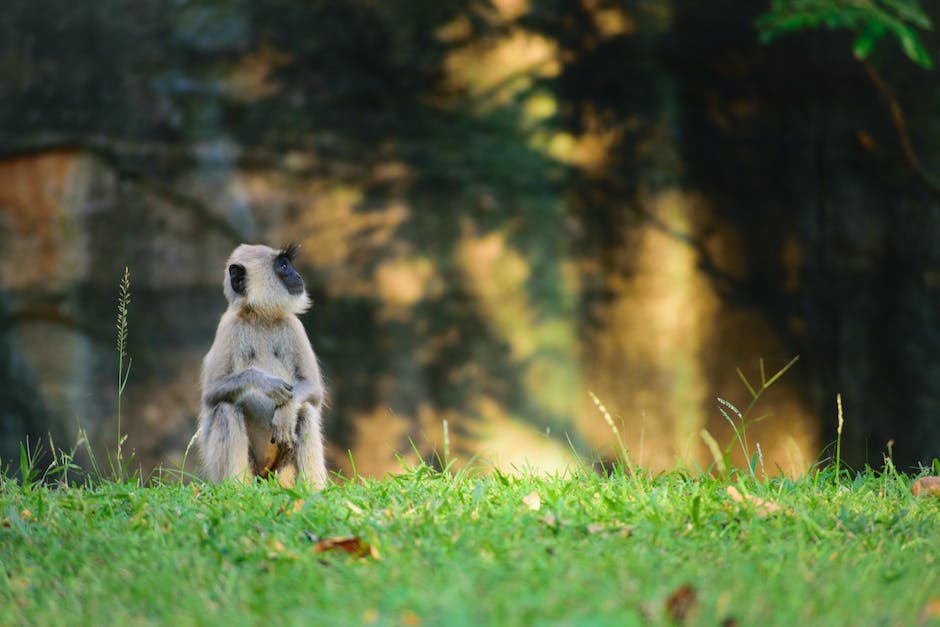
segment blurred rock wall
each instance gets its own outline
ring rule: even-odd
[[[853,463],[876,462],[889,438],[901,464],[929,460],[940,436],[933,425],[937,295],[934,202],[903,169],[883,106],[840,40],[811,37],[763,47],[751,27],[758,8],[727,2],[708,7],[689,2],[326,2],[98,3],[14,0],[0,22],[0,459],[12,460],[25,436],[71,447],[83,427],[98,452],[115,448],[117,364],[114,327],[119,280],[126,265],[131,275],[129,354],[133,360],[121,426],[144,472],[181,463],[196,424],[199,365],[223,308],[222,264],[237,242],[302,243],[300,267],[316,304],[303,320],[319,353],[333,398],[326,425],[333,468],[376,476],[400,467],[397,456],[443,463],[445,419],[450,458],[511,469],[529,463],[546,469],[616,457],[619,443],[589,394],[608,408],[632,457],[653,468],[713,462],[703,438],[712,437],[743,464],[718,397],[744,410],[751,399],[741,375],[754,387],[798,354],[802,357],[754,406],[748,441],[760,444],[767,473],[803,471],[834,436],[836,391],[845,398],[848,424],[843,452]],[[917,69],[885,58],[905,105],[917,103]],[[929,106],[910,106],[910,123],[929,132]]]

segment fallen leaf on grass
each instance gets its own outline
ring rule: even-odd
[[[686,623],[691,617],[697,603],[697,594],[690,584],[683,584],[676,589],[668,598],[666,604],[666,609],[669,616],[675,623]]]
[[[378,560],[380,557],[377,549],[357,536],[349,536],[347,537],[341,537],[327,538],[317,541],[313,551],[318,553],[334,551],[338,551],[347,553],[356,557],[371,557]]]
[[[782,507],[771,501],[767,500],[748,494],[739,492],[735,486],[728,486],[727,492],[735,502],[740,503],[747,502],[754,506],[755,512],[759,518],[763,518],[769,515],[782,511]]]
[[[911,485],[911,492],[915,497],[926,496],[940,496],[940,476],[926,476],[918,479]]]
[[[588,534],[602,537],[616,535],[624,537],[628,537],[632,534],[632,530],[629,526],[622,522],[614,522],[610,523],[589,523],[583,528]],[[564,528],[573,528],[571,523],[560,519],[552,512],[548,512],[541,518],[541,522],[553,530],[558,530]]]
[[[268,559],[273,560],[283,559],[296,560],[299,556],[295,553],[291,551],[287,551],[285,545],[276,539],[274,539],[268,542]]]
[[[940,598],[935,597],[928,600],[923,609],[920,616],[920,624],[926,624],[940,617]]]
[[[632,528],[621,522],[617,522],[608,524],[598,523],[592,523],[588,525],[586,529],[589,534],[606,536],[613,535],[619,535],[625,537],[629,537],[632,533]]]
[[[533,491],[528,494],[522,499],[523,502],[529,510],[534,511],[538,511],[541,506],[541,502],[539,494],[535,491]]]
[[[305,503],[304,499],[296,499],[289,505],[281,505],[277,511],[277,515],[284,515],[289,516],[293,514],[297,513],[301,511]]]

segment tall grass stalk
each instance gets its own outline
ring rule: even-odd
[[[722,455],[718,444],[714,437],[705,429],[701,429],[699,435],[705,443],[712,455],[715,466],[721,476],[726,476],[727,468],[725,462],[725,456]]]
[[[450,460],[450,445],[449,434],[448,421],[445,419],[442,420],[443,438],[443,442],[444,462],[443,467],[448,467]]]
[[[638,476],[637,470],[638,470],[631,457],[619,430],[610,413],[601,401],[593,392],[589,391],[589,395],[605,421],[614,434],[617,442],[622,463],[624,467],[632,476]]]
[[[37,482],[40,478],[40,474],[37,468],[37,461],[41,453],[41,447],[38,442],[35,447],[31,448],[29,444],[29,439],[27,435],[25,442],[20,442],[19,447],[20,451],[20,471],[21,485],[22,489],[28,491],[36,487]]]
[[[841,393],[837,393],[837,409],[838,413],[836,449],[835,460],[836,478],[838,482],[841,475],[841,440],[844,421],[843,414],[843,409],[841,397]]]
[[[123,462],[122,447],[125,439],[122,433],[122,398],[128,379],[132,363],[126,352],[126,344],[128,332],[128,307],[131,301],[129,269],[125,267],[123,277],[120,283],[118,305],[117,326],[117,348],[119,356],[119,364],[117,398],[117,468],[118,478],[123,480],[125,475]],[[124,367],[124,357],[128,357],[126,371]]]
[[[718,396],[719,410],[732,427],[735,437],[745,457],[750,475],[756,478],[756,466],[759,460],[756,452],[752,457],[747,440],[747,427],[764,419],[766,415],[755,418],[750,418],[750,414],[765,391],[789,370],[800,359],[798,354],[768,379],[766,373],[763,359],[759,360],[760,374],[760,387],[753,386],[739,367],[736,371],[751,397],[750,401],[743,412],[730,402]],[[725,455],[726,461],[730,454],[732,443],[725,449]],[[725,408],[730,409],[737,417],[737,422],[729,415]]]
[[[44,478],[58,476],[57,481],[62,485],[70,486],[70,472],[74,471],[77,475],[81,473],[81,467],[74,462],[75,454],[80,443],[76,443],[72,450],[58,449],[55,444],[51,434],[49,434],[49,443],[52,460],[44,475]]]

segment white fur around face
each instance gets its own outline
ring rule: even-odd
[[[256,245],[242,244],[233,251],[225,266],[223,285],[223,291],[229,303],[229,309],[255,313],[264,317],[277,318],[300,314],[308,310],[311,303],[306,291],[296,295],[291,295],[276,274],[274,270],[274,259],[278,256],[279,251],[264,245]],[[244,296],[234,292],[231,285],[228,267],[233,264],[243,265],[246,271],[247,292]]]

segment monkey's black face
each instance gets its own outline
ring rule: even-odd
[[[277,256],[274,261],[274,268],[275,272],[290,295],[298,295],[304,293],[304,283],[302,278],[292,265],[292,250],[289,248]]]

